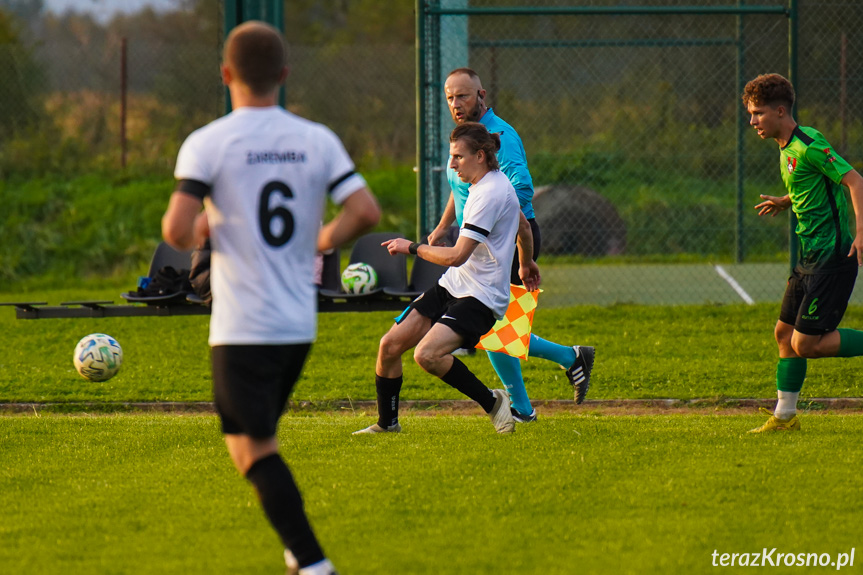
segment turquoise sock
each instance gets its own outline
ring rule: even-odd
[[[837,330],[840,335],[840,345],[837,357],[852,357],[863,356],[863,331],[842,328]]]
[[[800,392],[805,379],[807,367],[807,362],[806,358],[794,357],[792,358],[780,358],[777,366],[776,375],[776,380],[777,390],[788,392]]]
[[[559,364],[568,369],[575,361],[576,356],[573,348],[550,342],[539,337],[531,333],[529,351],[529,357],[536,357],[554,362]]]
[[[515,409],[524,414],[530,414],[533,409],[526,391],[521,369],[520,360],[504,353],[498,352],[488,352],[488,356],[496,372],[511,396],[512,405]]]

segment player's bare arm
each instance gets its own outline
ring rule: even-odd
[[[319,252],[324,252],[338,247],[369,230],[377,224],[380,218],[380,209],[376,199],[367,188],[361,188],[352,194],[345,200],[339,213],[329,222],[322,227],[319,233],[317,248]]]
[[[451,191],[451,193],[443,213],[440,221],[436,228],[428,235],[428,243],[433,246],[438,245],[444,245],[443,240],[456,219],[455,214],[455,206],[454,197]]]
[[[422,245],[418,245],[416,255],[429,262],[450,267],[458,267],[465,263],[479,244],[477,240],[461,236],[453,247]],[[382,242],[382,246],[386,247],[391,255],[410,253],[410,246],[414,243],[403,237]]]
[[[517,239],[517,246],[519,261],[519,276],[528,292],[538,289],[541,280],[538,265],[533,260],[533,253],[534,249],[533,240],[533,234],[529,223],[521,210],[519,213],[519,225]]]
[[[194,221],[193,228],[193,232],[197,242],[197,247],[203,247],[204,240],[210,237],[210,233],[208,217],[206,210],[199,212]]]
[[[165,240],[172,247],[180,251],[190,250],[203,242],[204,237],[196,237],[196,232],[201,233],[203,229],[202,224],[196,224],[196,219],[201,213],[203,203],[198,197],[182,192],[174,192],[171,196],[168,207],[162,219],[162,233]]]
[[[760,197],[764,201],[753,207],[758,211],[759,216],[770,214],[774,217],[779,213],[791,207],[792,203],[789,195],[782,197],[776,197],[762,194]]]
[[[863,178],[856,170],[852,170],[843,176],[841,183],[849,189],[851,199],[855,214],[856,229],[854,239],[850,250],[848,254],[849,257],[856,254],[858,266],[863,266]]]

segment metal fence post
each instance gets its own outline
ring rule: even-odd
[[[274,26],[283,33],[285,29],[284,20],[284,4],[282,0],[224,0],[224,36],[226,37],[235,26],[250,20],[260,20]],[[229,113],[232,108],[229,91],[225,87],[225,114]],[[279,90],[279,97],[278,101],[281,106],[285,106],[285,88],[283,84]]]
[[[798,43],[799,23],[798,0],[789,0],[788,15],[788,57],[789,79],[795,88],[796,98],[793,107],[793,117],[798,120],[798,103],[800,99],[800,84],[798,80]],[[799,254],[799,241],[796,234],[797,219],[793,211],[789,209],[789,262],[791,271],[797,265]]]
[[[426,133],[424,120],[426,105],[426,75],[425,71],[426,45],[426,0],[416,0],[415,4],[416,22],[415,54],[416,60],[416,99],[417,103],[415,119],[416,123],[416,158],[417,208],[416,239],[422,236],[426,220],[426,175],[427,167],[425,159],[426,155]]]
[[[735,164],[736,196],[735,259],[736,263],[743,263],[745,256],[745,234],[743,217],[744,205],[744,164],[743,141],[746,119],[742,109],[742,103],[738,100],[736,108],[736,138],[737,142]],[[737,75],[737,95],[741,94],[744,86],[745,63],[744,48],[744,16],[741,12],[737,17],[736,45],[737,57],[736,69]],[[737,5],[743,7],[745,0],[738,0]]]

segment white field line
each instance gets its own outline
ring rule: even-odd
[[[753,305],[755,302],[751,297],[733,277],[720,265],[716,264],[714,268],[720,277],[722,277],[739,296],[749,305]]]

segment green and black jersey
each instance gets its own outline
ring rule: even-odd
[[[796,233],[800,242],[799,268],[804,273],[831,272],[848,265],[851,259],[847,257],[853,238],[849,229],[848,202],[840,180],[853,168],[834,152],[822,134],[813,128],[797,126],[789,142],[781,149],[780,160],[782,177],[789,194],[797,220]]]

